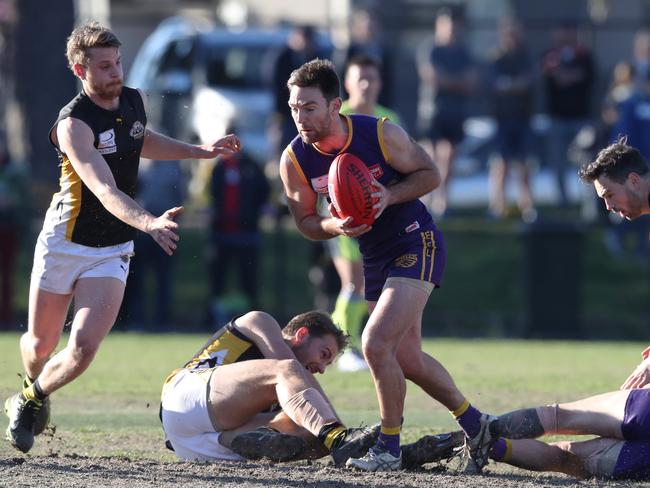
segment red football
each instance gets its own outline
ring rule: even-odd
[[[342,153],[335,158],[331,164],[328,176],[328,190],[330,198],[338,214],[342,218],[352,217],[354,225],[372,225],[375,219],[375,210],[373,206],[377,200],[371,196],[374,191],[371,174],[367,166],[357,157],[348,153]]]

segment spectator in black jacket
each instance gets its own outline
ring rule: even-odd
[[[229,267],[236,267],[240,288],[248,302],[245,307],[255,309],[259,308],[258,297],[258,260],[262,239],[259,227],[259,218],[269,197],[270,185],[260,166],[247,153],[243,152],[234,157],[219,158],[212,174],[210,189],[212,198],[209,253],[211,290],[213,319],[219,321],[223,312],[220,302],[227,287],[227,273]]]

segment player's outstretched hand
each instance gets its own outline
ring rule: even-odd
[[[626,380],[621,387],[622,390],[629,389],[643,388],[649,386],[650,386],[650,346],[644,350],[642,354],[643,360]]]
[[[183,210],[183,207],[175,207],[168,210],[151,222],[146,231],[170,257],[176,249],[179,236],[177,233],[179,226],[174,220]]]
[[[336,211],[336,209],[332,203],[329,203],[328,209],[336,224],[337,234],[349,237],[357,237],[369,231],[372,227],[366,224],[364,224],[357,226],[355,225],[352,217],[347,217],[346,219],[342,219]]]
[[[206,151],[207,155],[204,158],[210,158],[220,156],[229,156],[241,150],[241,143],[237,136],[233,134],[229,134],[211,144],[202,145],[201,148]]]

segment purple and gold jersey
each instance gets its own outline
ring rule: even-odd
[[[363,256],[365,285],[365,298],[370,301],[377,301],[386,281],[389,277],[400,277],[430,282],[439,287],[445,267],[446,255],[443,240],[424,204],[418,198],[408,202],[388,206],[372,226],[371,230],[358,237],[360,251]],[[287,148],[287,152],[297,172],[317,194],[328,196],[328,174],[331,163],[339,153],[352,153],[364,162],[376,180],[387,187],[402,180],[406,176],[393,168],[390,163],[390,156],[384,143],[383,128],[386,119],[362,115],[343,115],[348,125],[348,138],[342,149],[336,154],[327,154],[320,151],[313,145],[304,143],[298,135]]]
[[[299,135],[292,141],[287,151],[295,168],[304,181],[310,185],[314,191],[321,195],[328,196],[328,172],[332,161],[339,153],[349,153],[355,155],[364,162],[376,180],[386,187],[403,179],[404,175],[390,166],[390,157],[383,140],[383,128],[386,118],[379,119],[364,115],[343,115],[348,125],[348,139],[342,149],[336,154],[327,154],[320,151],[313,145],[304,143]],[[358,238],[361,253],[365,255],[371,254],[400,235],[414,231],[433,222],[431,217],[423,204],[417,199],[412,201],[389,206],[375,222],[371,230]]]

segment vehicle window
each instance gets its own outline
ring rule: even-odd
[[[181,39],[171,43],[163,55],[159,67],[159,74],[163,74],[175,71],[182,71],[187,72],[191,71],[192,63],[193,43],[191,39]]]
[[[221,86],[247,88],[258,88],[264,86],[261,67],[263,65],[268,47],[264,46],[235,46],[227,48],[222,48],[211,52],[207,67],[207,83],[211,86]]]

